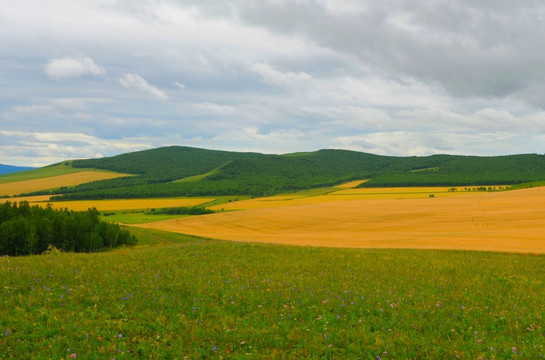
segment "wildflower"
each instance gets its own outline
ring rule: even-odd
[[[74,353],[73,353],[69,356],[74,359],[78,356]]]
[[[327,334],[323,334],[324,340],[327,340]]]
[[[245,345],[245,342],[243,341],[239,344],[241,345]]]
[[[118,338],[122,338],[123,336],[124,335],[120,334],[119,333]]]
[[[516,353],[516,349],[517,351],[516,347],[512,347],[512,349],[511,349],[513,353]]]
[[[332,348],[332,344],[330,344],[329,343],[328,348]]]
[[[5,332],[5,336],[9,336],[9,330],[6,330]]]
[[[216,351],[217,349],[217,348],[215,345],[212,349],[212,351]]]

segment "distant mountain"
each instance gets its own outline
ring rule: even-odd
[[[0,175],[5,174],[11,173],[28,170],[35,169],[32,167],[23,167],[7,165],[0,164]]]
[[[512,185],[537,181],[545,181],[545,155],[530,154],[486,157],[472,156],[444,155],[401,157],[385,156],[353,151],[328,149],[312,152],[278,155],[220,151],[178,146],[166,147],[129,153],[107,158],[72,161],[71,166],[78,168],[95,168],[131,174],[135,176],[93,182],[58,190],[51,194],[64,194],[57,200],[153,197],[242,195],[261,196],[313,188],[331,186],[352,180],[369,179],[363,186],[369,187],[418,186],[459,186]]]

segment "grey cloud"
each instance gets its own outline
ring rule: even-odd
[[[270,1],[250,2],[238,1],[235,7],[236,16],[255,26],[267,28],[273,32],[304,37],[316,44],[355,56],[363,63],[390,74],[414,77],[426,82],[437,82],[457,96],[481,95],[486,96],[503,96],[524,90],[533,81],[545,78],[545,48],[538,45],[545,43],[545,4],[538,1],[497,1],[493,2],[477,1],[410,1],[396,0],[365,2],[365,11],[355,12],[335,12],[314,2],[286,1]],[[225,17],[234,12],[224,9]],[[215,6],[211,12],[217,16],[218,10]]]

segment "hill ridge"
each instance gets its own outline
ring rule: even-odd
[[[248,195],[261,196],[285,192],[332,186],[352,180],[370,179],[360,187],[512,185],[545,180],[545,155],[525,154],[494,156],[483,156],[436,154],[428,156],[390,156],[340,149],[322,149],[314,151],[285,154],[265,154],[253,152],[240,152],[204,149],[182,146],[169,146],[134,152],[98,159],[75,160],[70,163],[76,168],[94,168],[132,174],[136,176],[94,182],[57,190],[55,200],[187,196]]]

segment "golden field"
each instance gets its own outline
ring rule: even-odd
[[[475,193],[468,193],[458,196],[412,199],[370,199],[363,197],[342,201],[338,197],[355,195],[330,195],[278,200],[275,206],[189,217],[144,224],[138,226],[219,239],[295,245],[362,248],[396,248],[455,249],[534,253],[545,253],[545,187],[512,191]],[[324,201],[332,196],[336,201]]]
[[[354,201],[377,199],[410,199],[429,198],[432,193],[434,197],[456,196],[469,194],[465,187],[427,187],[371,188],[353,188],[344,185],[353,185],[357,186],[361,181],[344,184],[341,187],[335,187],[333,191],[323,195],[307,195],[303,192],[299,193],[250,199],[218,205],[211,207],[212,210],[242,210],[299,205],[307,205],[333,202]],[[500,186],[505,189],[508,186]],[[450,191],[455,188],[457,191]],[[496,189],[500,188],[498,185]]]
[[[70,210],[79,211],[83,211],[94,207],[100,211],[134,210],[143,209],[178,207],[186,207],[197,206],[214,200],[214,198],[152,198],[148,199],[130,199],[108,200],[89,200],[75,201],[51,202],[53,209],[62,209],[67,208]],[[45,206],[45,202],[35,204]]]
[[[361,184],[366,182],[369,180],[367,179],[363,180],[357,180],[335,186],[337,188],[355,188]]]
[[[85,211],[90,208],[94,207],[101,211],[135,210],[152,209],[175,207],[188,207],[201,205],[216,199],[213,198],[160,198],[138,199],[97,200],[66,201],[52,202],[48,201],[50,197],[49,195],[34,196],[11,198],[6,198],[0,199],[0,202],[7,202],[5,201],[16,202],[27,201],[32,205],[46,206],[47,203],[50,203],[54,209],[66,209],[77,211]]]
[[[112,172],[102,171],[82,171],[78,172],[29,180],[19,181],[0,184],[0,196],[5,195],[9,196],[43,190],[55,189],[65,186],[73,186],[93,181],[111,179],[129,175]]]
[[[39,202],[44,202],[49,200],[50,199],[50,195],[39,195],[35,196],[28,196],[12,198],[0,198],[0,203],[4,203],[8,201],[11,202],[21,202],[26,201],[30,203]]]

